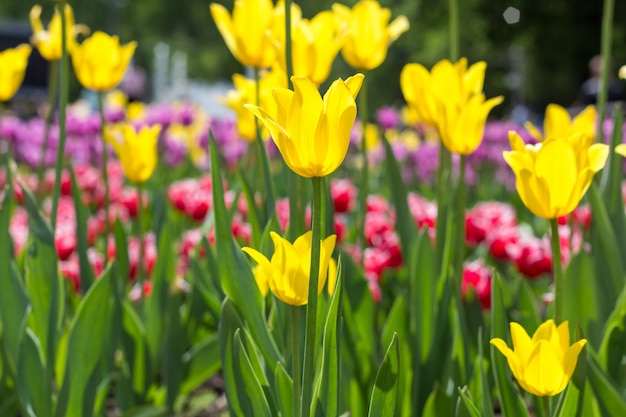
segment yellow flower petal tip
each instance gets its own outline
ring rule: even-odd
[[[0,53],[0,102],[10,100],[16,93],[23,82],[28,62],[32,49],[30,45],[22,44],[14,48],[8,48]]]
[[[624,157],[626,157],[626,144],[619,144],[614,149],[616,153]]]
[[[527,334],[523,327],[516,323],[510,323],[510,327],[513,344],[512,350],[503,340],[498,338],[493,339],[489,342],[504,355],[514,376],[522,388],[532,394],[539,396],[553,396],[562,392],[569,382],[575,370],[579,354],[587,342],[584,338],[570,345],[568,321],[566,321],[557,327],[553,320],[548,320],[539,326],[532,338]]]
[[[270,232],[274,247],[274,252],[270,259],[253,248],[245,247],[241,249],[250,256],[257,264],[253,269],[254,278],[262,295],[267,294],[267,288],[279,299],[287,304],[298,306],[308,304],[308,292],[311,257],[312,233],[309,231],[297,238],[293,244],[274,232]],[[328,278],[329,284],[328,290],[331,295],[336,281],[336,264],[331,257],[336,241],[336,236],[332,235],[320,242],[320,266],[318,280],[318,295],[322,290]]]
[[[40,18],[42,10],[41,5],[34,5],[29,13],[29,17],[33,34],[31,38],[31,42],[37,49],[43,58],[49,61],[55,61],[60,59],[62,55],[62,36],[61,32],[62,28],[61,16],[57,7],[46,30],[45,31]],[[77,45],[76,37],[79,33],[83,34],[87,34],[89,30],[85,25],[75,25],[73,11],[70,5],[66,3],[65,8],[67,49],[70,54]]]

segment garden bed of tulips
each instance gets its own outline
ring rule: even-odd
[[[237,74],[223,104],[233,110],[233,118],[215,118],[188,102],[146,104],[128,101],[117,87],[137,45],[97,31],[79,43],[74,37],[88,29],[74,23],[71,8],[61,0],[46,30],[40,21],[41,7],[32,9],[33,42],[0,53],[0,101],[10,101],[20,85],[33,46],[52,63],[51,102],[56,110],[25,121],[6,110],[0,117],[0,416],[56,417],[261,416],[515,416],[626,416],[626,263],[626,223],[623,174],[623,113],[618,103],[608,116],[605,99],[574,114],[555,104],[548,105],[542,126],[487,119],[503,98],[483,95],[486,62],[467,63],[451,38],[451,60],[444,59],[431,68],[407,62],[398,81],[407,106],[367,109],[368,74],[384,61],[387,50],[411,23],[372,0],[360,0],[352,8],[338,4],[308,20],[292,2],[274,4],[269,0],[237,0],[232,13],[218,3],[210,6],[215,23],[237,61],[254,70],[254,80]],[[67,74],[73,70],[82,86],[97,92],[98,108],[67,102]],[[326,80],[338,53],[355,71],[334,80]],[[456,1],[451,1],[451,24],[455,25]]]

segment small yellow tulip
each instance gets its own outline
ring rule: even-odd
[[[137,45],[136,41],[132,41],[121,47],[118,36],[111,36],[103,32],[97,31],[80,45],[75,47],[72,53],[72,60],[74,69],[77,77],[82,86],[86,88],[98,91],[105,91],[113,88],[120,83],[125,73],[133,55]]]
[[[235,90],[229,90],[225,97],[220,98],[220,101],[235,112],[237,117],[237,126],[239,135],[250,142],[256,140],[256,126],[254,114],[244,107],[245,104],[257,104],[256,94],[257,94],[256,82],[240,74],[234,74],[232,78]],[[270,115],[276,115],[276,103],[272,95],[273,88],[286,87],[287,82],[285,73],[278,67],[274,67],[271,71],[265,71],[261,73],[259,84],[260,107],[264,108]],[[270,135],[268,129],[262,128],[262,136],[266,141]]]
[[[350,135],[356,116],[357,110],[355,100],[365,76],[357,74],[345,80],[339,79],[333,82],[322,98],[314,83],[302,76],[293,76],[291,80],[294,86],[294,91],[286,89],[274,89],[274,96],[277,106],[276,116],[269,114],[267,110],[248,104],[244,105],[259,118],[270,132],[286,164],[296,173],[307,178],[326,176],[335,171],[344,160],[350,143]]]
[[[554,321],[550,319],[539,326],[531,339],[522,326],[515,322],[510,323],[510,328],[513,345],[513,351],[509,348],[504,340],[497,338],[490,341],[507,359],[510,369],[522,388],[532,394],[539,396],[555,396],[564,390],[569,382],[576,368],[578,356],[588,340],[582,339],[571,345],[568,322],[561,323],[557,328]]]
[[[0,53],[0,101],[8,101],[13,97],[23,82],[28,61],[32,49],[30,45],[22,44],[14,48],[8,48]]]
[[[418,120],[437,128],[444,146],[452,152],[467,155],[475,151],[482,141],[483,132],[487,117],[492,108],[501,103],[504,98],[500,96],[486,100],[482,92],[486,67],[486,62],[479,62],[467,67],[467,60],[463,58],[454,64],[446,59],[437,63],[430,72],[420,64],[415,63],[407,64],[401,72],[400,81],[402,91],[406,101]]]
[[[61,17],[58,8],[56,8],[48,26],[48,31],[44,30],[43,25],[40,18],[42,10],[41,5],[34,5],[31,10],[29,16],[33,34],[31,41],[43,58],[49,61],[59,60],[62,56]],[[88,35],[89,29],[84,25],[75,25],[73,11],[70,5],[66,4],[64,9],[66,21],[66,35],[67,49],[70,54],[77,45],[76,38],[78,34]]]
[[[525,127],[533,137],[539,141],[558,136],[568,136],[575,133],[580,133],[587,137],[594,139],[596,128],[596,111],[594,105],[589,105],[573,118],[571,118],[567,110],[562,106],[555,104],[550,104],[546,107],[543,136],[537,127],[530,122],[525,122]]]
[[[626,144],[620,144],[615,147],[615,152],[620,155],[624,157],[626,157]]]
[[[618,72],[618,77],[626,80],[626,65],[625,65],[621,67]]]
[[[368,70],[376,68],[384,62],[387,54],[388,46],[409,29],[409,22],[406,16],[399,16],[390,23],[391,11],[386,8],[382,8],[377,0],[361,0],[351,9],[344,5],[337,3],[333,4],[332,8],[338,21],[347,27],[346,37],[342,50],[342,56],[349,65],[358,70]]]
[[[275,232],[269,232],[274,244],[274,253],[269,260],[261,253],[254,249],[245,246],[242,250],[258,263],[253,272],[261,293],[265,296],[268,287],[277,298],[290,305],[299,306],[307,304],[308,300],[308,292],[311,257],[312,232],[310,231],[297,238],[293,245]],[[331,256],[335,246],[336,236],[332,235],[321,241],[319,278],[318,283],[318,294],[321,293],[329,273],[336,273],[336,268],[331,262]],[[329,284],[336,282],[336,277],[331,277]]]
[[[121,163],[126,178],[132,182],[137,183],[142,183],[148,180],[153,173],[156,167],[158,158],[157,149],[158,138],[161,131],[161,125],[144,126],[138,133],[132,125],[125,124],[118,128],[107,128],[105,131],[105,139],[114,149]]]
[[[514,132],[508,132],[512,150],[503,152],[504,158],[515,174],[517,191],[526,207],[537,216],[547,219],[553,219],[571,213],[577,206],[589,187],[594,175],[602,169],[605,165],[609,150],[608,145],[602,144],[594,144],[593,139],[586,137],[579,133],[566,137],[550,138],[543,142],[535,145],[525,145],[520,136]]]
[[[273,10],[272,0],[235,0],[232,16],[223,5],[212,3],[210,7],[211,14],[227,46],[233,55],[242,65],[260,68],[270,68],[276,59],[274,49],[267,34],[268,29],[272,26]]]

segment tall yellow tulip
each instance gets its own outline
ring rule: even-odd
[[[157,149],[158,138],[161,131],[161,125],[143,126],[138,133],[133,126],[129,124],[125,124],[119,128],[110,128],[105,130],[105,139],[114,149],[121,163],[126,178],[132,182],[137,183],[143,183],[149,179],[153,173],[156,167],[158,158]]]
[[[537,216],[547,219],[554,219],[571,213],[577,206],[589,187],[594,175],[602,169],[605,165],[609,150],[608,145],[602,144],[594,144],[593,139],[578,133],[565,137],[550,138],[541,143],[534,145],[525,145],[520,136],[514,132],[508,132],[512,150],[503,152],[504,158],[515,174],[517,191],[526,207]]]
[[[120,45],[118,36],[111,36],[103,32],[97,31],[80,45],[75,47],[72,53],[72,60],[74,69],[79,82],[86,88],[101,91],[105,91],[113,88],[120,83],[125,73],[133,55],[137,45],[136,41],[132,41],[125,45]]]
[[[341,49],[343,36],[338,30],[335,17],[331,11],[320,12],[310,20],[301,18],[299,14],[292,11],[292,50],[294,74],[304,76],[310,79],[315,85],[319,86],[328,78],[335,58]],[[286,73],[284,27],[284,8],[277,6],[277,10],[283,10],[283,13],[275,14],[275,22],[281,25],[275,25],[276,30],[271,33],[271,37],[276,49],[279,64]]]
[[[555,396],[564,390],[569,382],[576,368],[578,356],[588,340],[582,339],[571,345],[568,323],[566,320],[557,327],[553,320],[547,320],[536,330],[531,339],[522,326],[515,322],[510,323],[510,328],[513,345],[513,350],[509,348],[504,340],[497,338],[490,341],[507,359],[510,369],[522,388],[532,394],[539,396]]]
[[[302,76],[293,76],[291,80],[294,86],[294,91],[286,89],[274,89],[274,96],[277,106],[277,116],[270,115],[267,110],[248,104],[244,105],[255,114],[270,132],[286,164],[296,173],[307,178],[326,176],[335,171],[344,160],[349,146],[351,130],[354,124],[357,111],[355,99],[361,87],[364,76],[359,73],[345,80],[339,79],[333,82],[322,98],[314,83]]]
[[[361,0],[351,9],[339,3],[333,4],[332,8],[339,23],[345,25],[347,32],[341,52],[345,60],[349,65],[358,70],[369,70],[379,67],[384,61],[387,54],[388,46],[409,29],[409,22],[406,16],[399,16],[390,23],[391,11],[386,8],[382,8],[377,0]]]
[[[31,41],[45,60],[52,61],[58,60],[62,57],[61,17],[57,7],[56,8],[48,26],[48,30],[44,30],[43,25],[40,18],[42,10],[41,5],[34,5],[31,10],[29,16],[33,34]],[[67,49],[70,54],[77,45],[76,38],[78,34],[88,35],[89,29],[84,25],[75,25],[73,11],[70,5],[66,4],[64,9],[66,21],[66,35]]]
[[[299,306],[307,304],[310,267],[311,261],[312,231],[309,231],[297,238],[293,244],[274,232],[270,232],[274,247],[274,253],[270,259],[254,249],[245,246],[242,250],[252,257],[258,264],[254,271],[254,275],[261,292],[266,295],[268,287],[277,298],[290,305]],[[331,257],[336,241],[336,236],[332,235],[320,242],[320,262],[318,286],[318,295],[322,291],[328,274]]]
[[[0,101],[8,101],[13,97],[23,82],[28,61],[32,49],[30,45],[22,44],[14,48],[8,48],[0,53]]]
[[[594,105],[589,105],[573,118],[571,118],[567,110],[562,106],[555,104],[549,104],[546,109],[545,116],[543,134],[530,122],[525,122],[525,127],[533,137],[539,141],[558,136],[568,136],[575,133],[580,133],[589,138],[595,138],[596,124],[596,111]]]
[[[235,0],[232,16],[223,5],[212,3],[210,7],[211,14],[227,46],[235,58],[243,65],[259,68],[270,68],[276,59],[274,49],[267,35],[268,30],[272,24],[273,12],[272,0]]]
[[[486,67],[486,62],[477,62],[468,68],[467,59],[463,58],[455,63],[445,60],[440,61],[432,68],[431,72],[421,65],[416,63],[407,64],[401,72],[400,81],[402,92],[409,106],[419,120],[438,129],[442,142],[450,151],[465,155],[472,153],[481,143],[485,123],[490,110],[504,100],[501,96],[486,100],[482,92]]]

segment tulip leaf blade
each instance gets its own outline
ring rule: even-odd
[[[499,396],[503,414],[507,416],[524,416],[528,417],[528,412],[521,398],[512,385],[512,378],[506,360],[495,347],[491,346],[491,362],[496,386]],[[498,274],[494,274],[492,281],[492,330],[491,338],[500,338],[506,341],[510,339],[508,324],[509,324],[504,305],[502,291],[501,278]]]
[[[274,380],[275,378],[275,391],[274,393],[277,399],[279,412],[284,416],[290,416],[293,408],[293,381],[279,361],[276,365]]]
[[[243,383],[243,388],[248,396],[250,402],[251,410],[255,410],[252,415],[261,417],[265,416],[270,417],[272,416],[268,399],[259,380],[259,376],[252,364],[241,338],[241,327],[235,331],[233,345],[235,362],[235,366],[239,371],[238,383]]]
[[[397,395],[400,374],[399,361],[399,346],[397,334],[394,334],[391,342],[384,356],[376,377],[369,405],[368,417],[393,417],[396,409]]]
[[[18,356],[17,381],[16,379],[18,393],[22,406],[29,417],[49,417],[52,408],[51,399],[51,381],[45,377],[46,373],[46,368],[44,356],[44,352],[36,334],[31,329],[26,328],[23,334],[20,345],[20,350]]]
[[[76,214],[76,250],[78,254],[79,261],[80,281],[81,291],[86,292],[90,286],[95,280],[94,273],[87,255],[87,248],[89,247],[87,230],[88,214],[87,209],[81,197],[81,192],[79,188],[74,170],[70,167],[70,175],[72,196]],[[124,248],[127,247],[118,245],[116,240],[116,248]]]
[[[475,404],[470,396],[469,390],[465,387],[461,388],[458,388],[459,395],[467,411],[471,417],[482,417],[481,413]]]
[[[604,371],[602,369],[594,352],[589,348],[587,349],[588,369],[588,375],[589,381],[600,407],[603,411],[603,415],[618,416],[626,416],[626,401],[617,389],[611,382]]]

